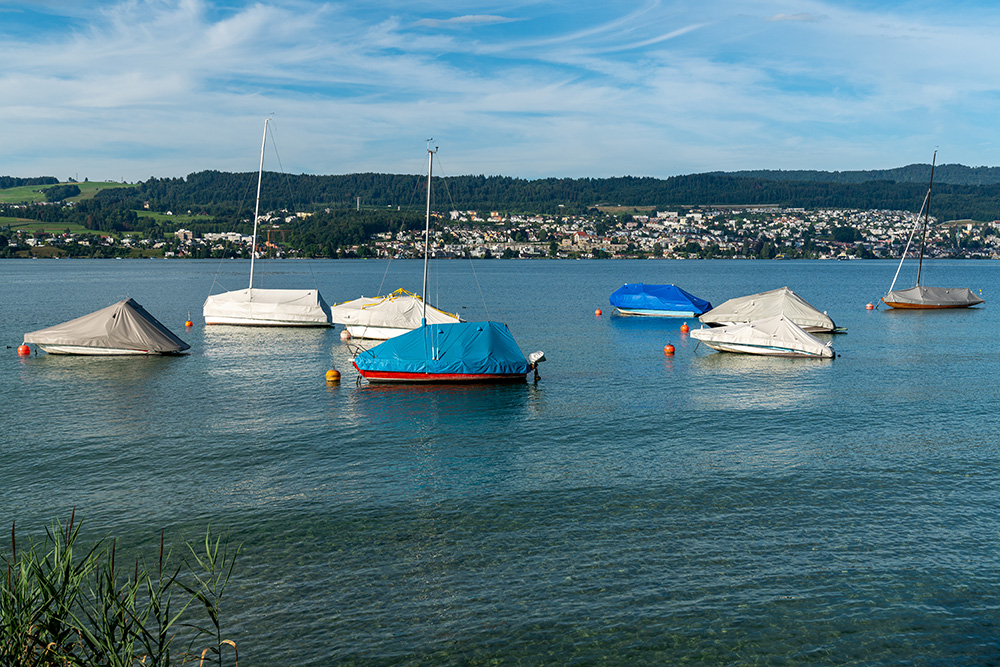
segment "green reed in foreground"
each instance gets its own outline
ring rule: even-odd
[[[112,667],[151,665],[223,664],[230,648],[237,665],[236,644],[223,636],[219,608],[240,549],[206,531],[204,545],[187,544],[188,555],[173,565],[161,538],[158,557],[152,567],[138,557],[123,567],[117,564],[116,541],[104,539],[88,546],[81,544],[79,523],[72,514],[67,524],[54,523],[40,544],[19,545],[12,525],[9,552],[0,552],[0,664],[9,667],[98,665]]]

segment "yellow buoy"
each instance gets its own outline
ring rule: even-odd
[[[664,348],[664,355],[667,356],[673,356],[675,352],[675,347],[671,344],[667,344]]]
[[[341,378],[340,372],[334,369],[332,369],[327,371],[325,377],[327,383],[338,383]]]

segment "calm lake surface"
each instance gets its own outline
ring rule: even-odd
[[[867,311],[888,288],[897,265],[887,261],[432,261],[429,300],[470,320],[489,318],[507,323],[524,352],[545,350],[541,383],[498,387],[359,387],[339,330],[204,328],[200,308],[209,292],[246,287],[248,262],[164,260],[5,260],[0,263],[0,366],[0,531],[16,520],[19,533],[36,533],[75,508],[91,535],[115,534],[152,549],[162,529],[173,545],[201,539],[209,525],[244,545],[222,618],[244,665],[838,664],[997,665],[1000,659],[1000,294],[1000,262],[935,261],[925,264],[924,284],[982,289],[986,307],[950,312]],[[824,361],[716,354],[678,331],[681,321],[610,317],[609,294],[626,282],[673,283],[712,302],[787,285],[850,331],[832,338],[838,359]],[[183,358],[129,359],[15,355],[23,335],[109,305],[130,295],[193,347]],[[420,261],[285,261],[259,262],[255,287],[318,287],[329,304],[402,287],[420,292]],[[333,367],[344,373],[341,385],[327,387],[323,374]],[[914,284],[906,266],[898,287]]]

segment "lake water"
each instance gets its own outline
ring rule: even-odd
[[[540,383],[497,387],[359,387],[339,330],[204,328],[199,310],[209,292],[245,287],[248,262],[168,260],[6,260],[0,263],[0,342],[7,347],[0,373],[0,530],[16,519],[19,532],[34,533],[75,508],[92,535],[119,534],[143,545],[199,539],[210,525],[244,545],[222,619],[244,665],[842,664],[995,665],[1000,659],[1000,366],[997,262],[936,261],[925,264],[925,284],[982,289],[986,307],[948,312],[867,311],[892,281],[896,263],[872,261],[433,261],[430,300],[467,318],[506,321],[523,351],[545,350]],[[836,360],[780,359],[717,354],[679,332],[680,321],[611,317],[608,296],[625,282],[672,283],[713,302],[787,285],[849,330],[833,338]],[[16,357],[23,334],[96,310],[130,295],[193,347],[180,358]],[[420,292],[420,261],[259,261],[257,287],[318,287],[329,303],[404,287]],[[323,374],[333,367],[343,372],[342,384],[327,387]]]

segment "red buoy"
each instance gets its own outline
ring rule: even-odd
[[[673,356],[675,352],[675,347],[671,344],[667,344],[664,348],[664,355],[667,356]]]
[[[185,327],[187,327],[189,328],[193,326],[193,322],[191,320],[187,320],[185,323]]]
[[[869,303],[866,305],[866,309],[869,310],[873,310],[874,308],[873,304],[871,303]]]
[[[17,354],[20,356],[30,356],[31,350],[29,346],[25,344],[21,344],[17,349]]]
[[[686,322],[681,325],[680,330],[682,333],[686,333],[689,331],[689,327],[687,323]]]
[[[602,315],[602,313],[601,309],[596,309],[595,312],[595,316],[599,316],[598,317]]]

